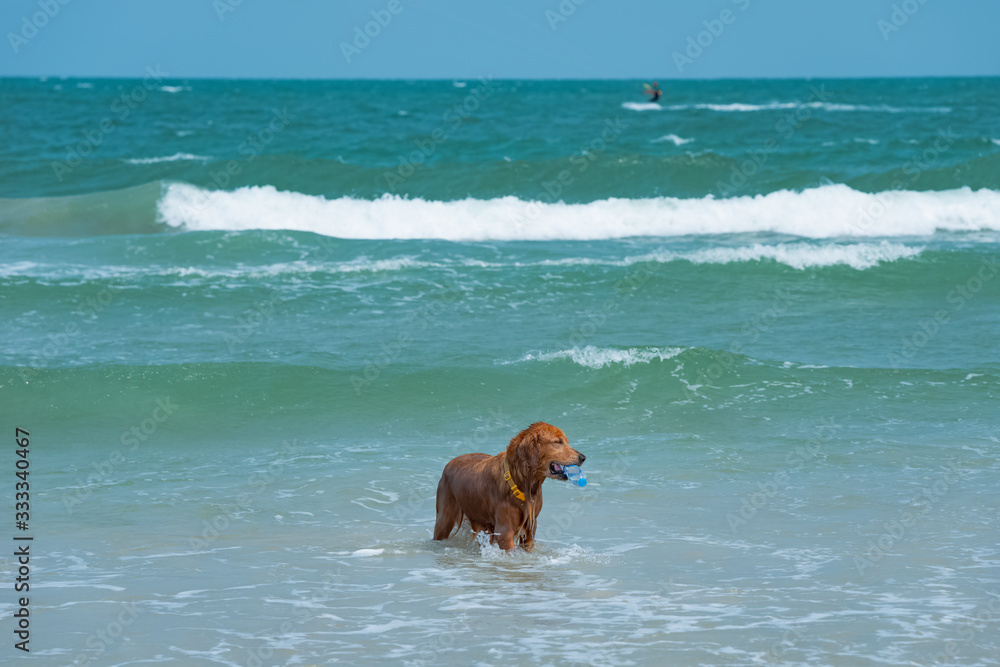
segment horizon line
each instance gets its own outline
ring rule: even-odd
[[[394,81],[399,82],[445,82],[477,80],[485,76],[495,81],[510,81],[514,82],[531,81],[644,81],[653,80],[670,82],[745,81],[807,81],[822,80],[829,81],[866,80],[951,79],[981,79],[1000,78],[1000,74],[974,75],[965,74],[955,75],[874,75],[844,76],[783,76],[676,78],[651,76],[643,77],[612,77],[608,78],[568,77],[555,78],[541,77],[493,77],[488,74],[479,76],[421,77],[299,77],[209,76],[167,76],[163,80],[240,81],[338,82]],[[25,79],[41,81],[52,79],[65,80],[88,79],[111,80],[133,80],[145,78],[140,76],[98,75],[46,75],[0,74],[0,79]]]

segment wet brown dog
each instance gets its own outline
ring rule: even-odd
[[[562,430],[547,423],[536,422],[513,438],[505,451],[493,456],[481,453],[465,454],[452,459],[445,467],[437,489],[436,520],[433,537],[437,541],[448,538],[456,526],[461,526],[464,517],[468,516],[473,532],[488,531],[492,541],[505,550],[512,549],[516,540],[525,550],[532,550],[537,517],[542,507],[542,484],[546,478],[567,480],[562,467],[582,464],[586,457],[568,445],[567,437]]]

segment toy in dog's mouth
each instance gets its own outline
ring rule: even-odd
[[[564,465],[554,462],[549,463],[549,469],[550,475],[556,479],[563,480],[568,480],[568,478],[564,471]]]

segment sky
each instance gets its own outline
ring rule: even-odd
[[[141,77],[147,66],[158,66],[172,78],[442,79],[487,76],[511,79],[664,79],[944,76],[1000,76],[1000,2],[993,0],[521,0],[5,0],[0,5],[0,76]]]

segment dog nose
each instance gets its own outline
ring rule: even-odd
[[[580,453],[579,456],[581,465],[586,460],[586,456],[584,454]]]

